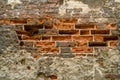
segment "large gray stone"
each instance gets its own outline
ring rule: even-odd
[[[5,53],[7,51],[15,51],[19,49],[19,43],[17,35],[15,31],[7,27],[0,27],[0,54],[3,53]]]

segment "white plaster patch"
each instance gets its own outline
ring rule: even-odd
[[[11,6],[12,9],[16,6],[14,5],[21,4],[23,3],[19,0],[8,0],[8,3],[6,4],[10,4],[12,7]]]
[[[120,2],[120,0],[115,0],[115,2]]]
[[[79,1],[75,1],[71,0],[69,1],[67,1],[62,4],[64,5],[61,5],[59,9],[59,13],[60,15],[64,15],[66,13],[66,9],[71,9],[78,8],[82,8],[82,12],[80,13],[87,13],[91,10],[90,9],[87,4],[85,4]]]

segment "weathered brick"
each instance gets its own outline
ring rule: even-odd
[[[109,45],[105,42],[90,42],[88,43],[89,47],[107,47]]]
[[[41,36],[41,40],[46,41],[50,41],[51,40],[51,36]]]
[[[53,25],[44,25],[44,28],[47,29],[52,29],[53,27]]]
[[[80,30],[80,35],[90,35],[91,34],[89,30]]]
[[[109,42],[110,46],[111,47],[116,47],[118,45],[118,41],[111,41]]]
[[[104,40],[103,36],[94,36],[94,41],[98,41],[99,42],[104,41]]]
[[[43,25],[25,25],[24,27],[25,31],[29,32],[30,36],[32,36],[38,34],[39,34],[39,30],[37,29],[42,29],[43,27]]]
[[[24,30],[24,26],[22,25],[16,25],[14,29],[17,30]]]
[[[114,23],[112,24],[105,24],[105,28],[107,29],[111,29],[116,30],[117,29],[117,25]]]
[[[40,42],[37,42],[34,44],[38,47],[55,47],[55,42],[50,42],[42,41],[38,41]]]
[[[29,32],[21,30],[15,30],[18,35],[29,35]]]
[[[43,29],[43,25],[42,24],[40,25],[24,25],[24,29],[27,31],[35,29]]]
[[[70,42],[66,41],[68,42],[56,42],[56,47],[75,47],[76,46],[76,42]]]
[[[2,19],[4,20],[0,20],[0,23],[3,24],[10,24],[10,20],[8,19]]]
[[[40,48],[39,51],[41,53],[59,53],[59,48]]]
[[[39,30],[38,34],[43,35],[58,35],[58,31],[53,29],[39,29]]]
[[[54,25],[54,29],[63,30],[72,30],[74,28],[74,24],[72,23],[61,23],[58,25]]]
[[[72,52],[75,53],[92,53],[93,52],[93,48],[81,47],[77,47],[79,48],[72,48]]]
[[[89,41],[93,41],[93,36],[73,36],[73,41],[85,41],[83,42]]]
[[[71,36],[52,36],[52,40],[55,41],[71,41],[71,39],[72,41]]]
[[[96,35],[109,35],[110,34],[110,30],[91,30],[91,34]]]
[[[104,41],[107,41],[118,40],[118,36],[104,36]]]
[[[59,34],[66,35],[79,35],[79,30],[59,30]]]
[[[87,47],[87,42],[83,41],[79,42],[81,41],[77,41],[77,47]]]
[[[61,21],[59,22],[68,23],[76,23],[77,21],[77,19],[73,18],[63,18],[59,20]],[[70,10],[69,9],[69,11],[70,11]],[[68,11],[67,10],[67,12],[68,12]]]
[[[41,38],[42,37],[38,35],[34,36],[30,36],[32,37],[23,35],[22,40],[40,40]]]
[[[61,46],[60,51],[59,57],[67,58],[71,58],[75,56],[73,55],[70,47],[62,47]]]
[[[75,27],[77,29],[94,29],[95,27],[95,25],[93,24],[76,24]]]
[[[60,49],[60,53],[71,53],[71,48],[69,47],[61,47]]]
[[[27,19],[14,19],[10,20],[10,23],[13,24],[27,24]]]
[[[33,41],[21,41],[23,45],[23,46],[28,47],[33,47],[34,43]]]

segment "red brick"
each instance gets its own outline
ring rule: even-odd
[[[72,52],[75,53],[92,53],[93,52],[93,48],[81,47],[77,47],[79,48],[72,48]]]
[[[4,19],[5,20],[0,20],[0,23],[5,24],[10,24],[10,20]]]
[[[25,36],[25,34],[22,38],[22,40],[40,40],[41,38],[42,37],[38,35],[34,36],[29,37],[31,36]]]
[[[93,36],[73,36],[73,41],[83,41],[84,42],[89,41],[93,41]]]
[[[116,47],[118,45],[118,41],[111,41],[109,42],[110,46],[111,47]]]
[[[11,22],[9,23],[14,24],[27,24],[27,19],[14,19],[9,21]]]
[[[43,24],[44,22],[44,20],[40,19],[38,20],[37,21],[38,24]]]
[[[83,42],[77,41],[77,47],[87,47],[87,42],[81,41]]]
[[[59,30],[59,34],[66,35],[79,35],[79,30]]]
[[[75,27],[77,29],[94,29],[95,27],[95,25],[93,24],[76,24]]]
[[[51,40],[51,36],[41,36],[41,40],[46,41],[50,41]]]
[[[63,30],[69,30],[73,29],[74,25],[73,23],[61,23],[58,25],[54,25],[54,29]]]
[[[40,48],[39,51],[41,53],[59,53],[59,48]]]
[[[46,42],[40,41],[38,42],[37,42],[34,44],[38,47],[55,47],[55,42]]]
[[[90,35],[91,34],[89,30],[80,30],[80,35]]]
[[[109,35],[110,34],[110,30],[91,30],[91,34],[96,35]]]
[[[88,46],[89,44],[89,47],[107,47],[109,45],[105,42],[89,42]]]
[[[24,35],[29,35],[29,32],[21,30],[15,30],[17,34]]]
[[[98,41],[99,42],[104,41],[104,40],[103,36],[94,36],[94,41]]]
[[[117,29],[117,25],[113,23],[114,24],[105,24],[105,28],[107,29],[111,29],[116,30]]]
[[[55,41],[71,41],[71,39],[72,41],[71,36],[52,36],[52,40]]]
[[[60,20],[60,22],[67,23],[76,23],[77,21],[77,19],[73,18],[65,18],[67,19],[64,18]]]

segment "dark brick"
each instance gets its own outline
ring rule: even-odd
[[[75,28],[78,29],[94,29],[95,27],[95,25],[93,24],[79,24],[75,25]]]
[[[118,36],[104,36],[103,40],[104,38],[104,41],[107,41],[118,40]]]
[[[76,46],[76,42],[56,42],[56,47],[75,47]]]
[[[105,34],[109,35],[110,34],[110,30],[91,30],[91,34],[96,34],[94,35],[99,34],[104,34],[105,36]]]
[[[59,34],[64,34],[62,35],[66,34],[71,35],[79,34],[79,30],[59,30]]]
[[[90,31],[88,30],[80,30],[80,35],[90,35]]]
[[[89,42],[89,47],[106,47],[107,45],[107,43],[105,42]]]
[[[51,36],[43,36],[42,35],[41,40],[47,41],[50,41],[51,40]]]
[[[60,53],[71,53],[71,48],[67,47],[64,47],[60,48]]]
[[[58,33],[58,31],[56,30],[51,29],[53,30],[49,29],[51,30],[46,29],[48,30],[44,30],[44,34],[47,35],[57,35]]]

